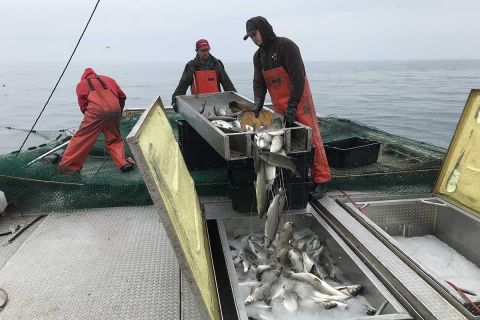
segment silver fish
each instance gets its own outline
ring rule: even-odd
[[[237,120],[238,119],[234,117],[222,116],[210,116],[206,119],[213,122],[214,121],[218,121],[233,122]]]
[[[265,164],[261,161],[260,166],[257,175],[256,185],[255,186],[256,190],[257,210],[260,219],[261,218],[262,218],[265,213],[267,209],[267,194],[266,185]]]
[[[228,129],[233,129],[233,126],[229,123],[225,121],[221,120],[215,120],[211,121],[211,123],[218,127]]]
[[[314,265],[315,264],[312,260],[308,255],[306,252],[302,252],[303,270],[306,272],[311,272],[312,268]]]
[[[267,249],[275,238],[278,229],[278,225],[280,220],[280,215],[283,210],[285,202],[286,192],[285,188],[280,188],[272,201],[270,205],[267,213],[267,217],[265,225],[265,246]]]
[[[275,281],[272,285],[270,295],[268,299],[266,300],[267,304],[270,304],[272,300],[276,299],[277,298],[282,297],[285,292],[286,282],[286,278],[282,276],[280,276],[277,281]]]
[[[294,273],[290,271],[285,274],[293,279],[294,279],[308,283],[314,287],[319,292],[326,295],[335,296],[334,300],[345,300],[349,298],[349,296],[338,290],[337,290],[324,281],[320,279],[314,275],[310,273],[302,272],[304,273]]]
[[[254,302],[267,300],[266,299],[269,297],[270,293],[271,285],[270,283],[262,283],[259,287],[255,288],[251,294],[246,298],[245,303],[247,305]]]
[[[267,184],[267,190],[269,185],[271,186],[273,183],[276,176],[276,167],[266,164],[265,167],[266,180]]]
[[[286,310],[292,313],[296,312],[298,309],[298,297],[295,292],[291,291],[285,293],[284,296],[283,304]]]
[[[290,265],[288,256],[289,248],[282,248],[281,250],[277,251],[277,259],[280,264],[284,267],[288,267]]]
[[[278,238],[277,247],[276,246],[277,255],[278,257],[278,253],[282,250],[285,249],[289,250],[289,243],[292,238],[293,232],[293,222],[285,222],[283,226],[280,234]]]
[[[294,249],[290,249],[288,252],[288,256],[293,269],[296,272],[303,272],[304,270],[303,260],[302,259],[302,255],[295,250]]]
[[[237,117],[241,115],[246,111],[244,110],[242,110],[238,112],[233,113],[229,113],[225,112],[227,111],[226,107],[224,107],[222,106],[217,109],[215,105],[213,109],[214,110],[214,114],[217,116],[218,116]]]
[[[363,286],[361,285],[345,285],[347,286],[343,286],[335,287],[335,289],[340,291],[348,295],[353,297],[356,296],[360,293],[363,288]]]
[[[261,159],[273,166],[287,169],[291,171],[295,176],[300,177],[300,175],[296,169],[295,165],[289,157],[280,154],[269,152],[260,152],[259,154]]]
[[[283,136],[279,135],[275,136],[273,136],[270,148],[270,152],[275,153],[277,153],[281,151],[283,146]]]

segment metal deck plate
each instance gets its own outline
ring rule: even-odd
[[[183,286],[182,303],[180,303],[181,285],[177,260],[154,207],[138,207],[94,209],[52,214],[45,218],[0,271],[0,285],[9,293],[9,302],[4,310],[0,312],[0,319],[176,319],[180,319],[180,313],[189,314],[188,319],[195,319],[195,304],[187,286]]]
[[[328,220],[332,221],[340,231],[346,235],[352,245],[363,255],[374,259],[373,263],[394,287],[401,294],[406,297],[408,302],[412,304],[419,314],[426,319],[439,319],[443,320],[458,319],[466,319],[462,314],[448,303],[445,299],[417,274],[353,217],[328,196],[327,196],[316,202],[323,208]]]

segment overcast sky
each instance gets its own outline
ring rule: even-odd
[[[200,38],[208,38],[213,54],[226,62],[239,62],[250,61],[256,46],[249,40],[244,42],[242,38],[245,32],[245,21],[252,16],[262,15],[270,21],[277,35],[289,37],[298,44],[305,61],[379,60],[434,59],[478,59],[480,51],[480,0],[409,0],[405,1],[385,0],[306,0],[248,1],[244,0],[202,1],[116,0],[102,0],[74,60],[78,62],[103,61],[121,62],[154,61],[184,62],[192,57],[195,41]],[[73,48],[97,0],[0,0],[0,62],[47,61],[65,61]]]

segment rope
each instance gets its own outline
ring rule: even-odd
[[[17,180],[19,180],[31,182],[36,182],[50,184],[64,185],[77,186],[83,186],[86,184],[78,183],[61,182],[55,181],[43,180],[27,178],[18,177],[5,175],[0,174],[0,177],[5,178]]]
[[[407,173],[425,172],[436,171],[440,170],[440,168],[427,168],[429,169],[410,170],[400,171],[386,172],[382,172],[361,174],[341,175],[332,175],[332,178],[346,178],[357,177],[370,176],[389,175]]]
[[[76,45],[67,62],[61,74],[49,96],[41,111],[38,116],[22,144],[19,149],[19,153],[16,155],[18,155],[24,146],[28,139],[31,133],[33,132],[36,125],[42,115],[48,104],[56,89],[62,78],[72,59],[85,33],[94,14],[101,0],[97,0],[97,2],[84,28],[82,33],[79,38]]]

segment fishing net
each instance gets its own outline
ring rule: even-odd
[[[124,174],[118,170],[104,149],[104,140],[101,134],[81,172],[73,175],[58,175],[56,166],[41,160],[27,167],[30,161],[68,140],[74,130],[61,130],[59,131],[36,131],[35,135],[41,135],[46,142],[29,150],[0,156],[0,188],[6,195],[12,210],[23,212],[32,211],[46,212],[77,208],[145,205],[153,203],[138,169]],[[336,118],[322,118],[319,123],[324,141],[333,141],[356,136],[381,142],[380,154],[377,163],[361,167],[348,169],[332,169],[333,179],[329,186],[347,191],[375,191],[387,193],[412,192],[429,192],[440,167],[445,151],[436,147],[385,133],[379,130],[350,121]],[[226,167],[212,169],[191,171],[196,187],[197,193],[202,196],[229,196]],[[125,138],[141,116],[142,111],[125,111],[121,123],[121,135]],[[177,114],[170,114],[169,119],[175,134],[178,139],[177,120],[183,119]],[[132,155],[126,143],[126,152],[128,156]]]

